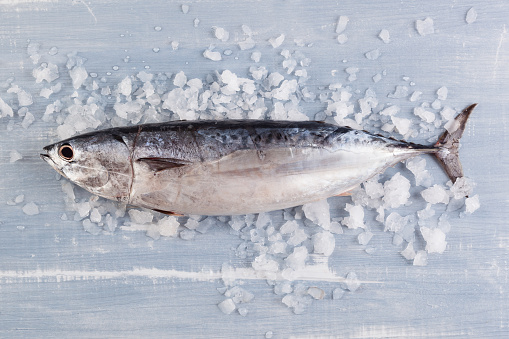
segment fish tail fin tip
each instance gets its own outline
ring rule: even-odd
[[[454,183],[456,179],[463,176],[462,166],[459,157],[459,141],[462,136],[465,129],[466,123],[470,115],[477,104],[472,104],[463,110],[454,120],[453,130],[452,132],[446,131],[442,134],[434,146],[437,150],[435,155],[445,170],[450,179]]]

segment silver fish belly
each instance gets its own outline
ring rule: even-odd
[[[220,121],[173,122],[112,129],[77,136],[46,147],[47,154],[41,155],[48,163],[65,176],[87,190],[104,197],[123,201],[133,205],[173,214],[229,215],[254,213],[292,207],[343,193],[355,187],[372,176],[401,161],[422,153],[432,153],[443,156],[445,151],[457,152],[453,146],[445,144],[451,140],[457,141],[461,135],[450,136],[433,146],[424,146],[371,134],[367,132],[316,122],[292,122],[232,120]],[[446,169],[457,158],[447,155],[450,160],[444,160]],[[451,177],[460,175],[461,167],[452,171]]]

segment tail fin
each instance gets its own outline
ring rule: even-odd
[[[453,132],[445,131],[440,137],[434,146],[438,149],[435,155],[444,168],[447,174],[453,183],[457,180],[456,179],[463,176],[463,172],[459,157],[459,141],[462,136],[468,119],[471,113],[478,104],[472,104],[463,110],[454,120],[454,124],[453,128],[456,127]]]

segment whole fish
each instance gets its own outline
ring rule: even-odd
[[[385,137],[354,129],[318,122],[237,120],[217,121],[182,121],[115,128],[93,132],[70,138],[45,147],[46,154],[41,154],[42,158],[63,176],[87,190],[102,197],[170,214],[230,215],[254,213],[297,206],[347,192],[373,176],[403,160],[425,153],[430,153],[436,156],[453,182],[463,175],[458,153],[459,142],[470,114],[477,104],[472,104],[455,118],[455,131],[443,133],[434,146],[426,146]]]

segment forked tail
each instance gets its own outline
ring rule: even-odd
[[[468,119],[471,113],[477,104],[472,104],[461,112],[454,120],[453,126],[451,126],[452,132],[446,131],[441,135],[434,147],[438,148],[435,155],[444,168],[447,174],[453,183],[457,180],[456,179],[463,176],[462,166],[459,157],[459,141],[462,136]]]

